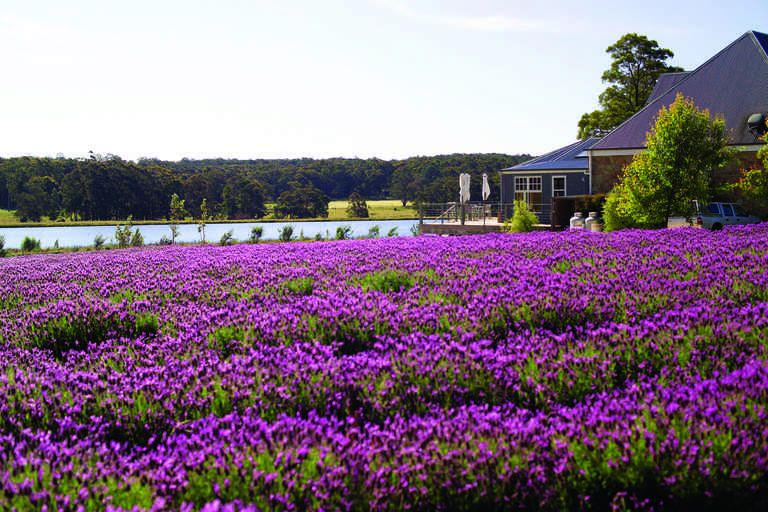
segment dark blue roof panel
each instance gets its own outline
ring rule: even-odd
[[[768,34],[757,32],[752,31],[752,33],[758,43],[763,49],[767,56],[768,54]]]
[[[508,168],[502,170],[505,171],[517,171],[573,169],[587,169],[588,165],[588,159],[585,151],[595,144],[599,139],[595,138],[589,138],[572,144],[532,159],[518,165]]]
[[[635,149],[644,147],[647,134],[652,128],[659,110],[672,104],[678,93],[693,100],[697,107],[709,110],[711,116],[721,115],[725,118],[727,127],[731,131],[733,144],[749,144],[757,142],[745,123],[752,113],[768,113],[768,35],[751,31],[745,34],[696,69],[688,73],[674,85],[651,101],[641,110],[593,146],[593,150],[610,149]]]
[[[675,73],[665,73],[661,75],[657,81],[651,94],[646,102],[646,105],[650,104],[674,86],[689,74],[686,72],[677,72]]]

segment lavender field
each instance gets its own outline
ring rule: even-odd
[[[0,510],[455,510],[766,509],[768,498],[768,224],[713,232],[691,229],[597,233],[543,233],[442,238],[416,237],[313,243],[168,247],[3,258],[0,266]]]

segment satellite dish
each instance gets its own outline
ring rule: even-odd
[[[766,124],[767,119],[766,114],[762,113],[755,113],[750,115],[747,121],[747,126],[748,130],[752,133],[756,141],[761,137],[765,135],[768,131],[768,127]]]

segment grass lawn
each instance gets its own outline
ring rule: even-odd
[[[22,225],[12,211],[0,209],[0,226],[9,226]]]
[[[366,201],[368,208],[370,219],[390,220],[395,219],[412,219],[418,217],[418,210],[414,208],[412,204],[409,204],[405,207],[402,206],[402,202],[398,200],[374,200],[370,201]],[[329,204],[329,213],[328,220],[347,220],[349,218],[346,212],[348,205],[348,201],[331,201]]]

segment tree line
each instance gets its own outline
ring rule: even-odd
[[[369,200],[392,198],[403,202],[447,202],[456,200],[458,193],[458,176],[465,172],[471,175],[472,197],[479,199],[483,173],[487,173],[492,191],[489,201],[499,201],[499,170],[527,161],[531,155],[477,154],[462,154],[414,157],[402,160],[358,159],[259,159],[253,160],[215,159],[168,161],[144,158],[135,162],[123,160],[120,156],[91,154],[88,159],[26,157],[0,158],[0,208],[14,211],[22,221],[40,221],[44,216],[54,220],[122,220],[131,216],[135,220],[169,219],[169,200],[174,192],[185,201],[185,210],[195,218],[200,217],[203,200],[214,217],[222,219],[260,218],[266,214],[265,203],[275,203],[275,216],[293,218],[327,216],[329,200],[347,200],[353,195]]]

